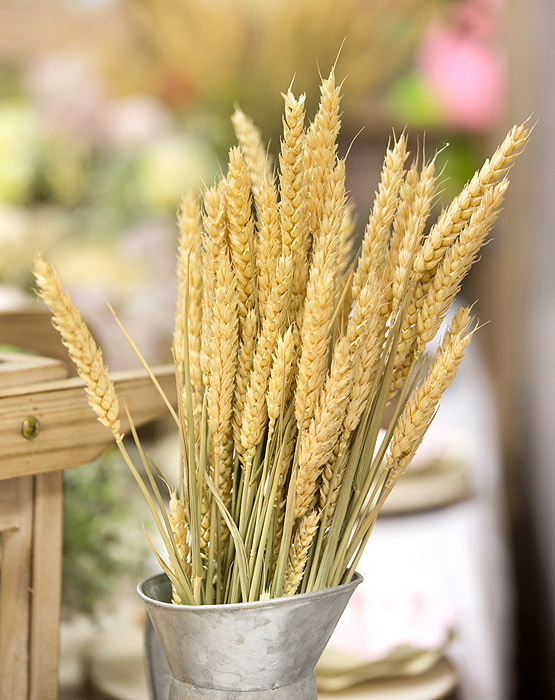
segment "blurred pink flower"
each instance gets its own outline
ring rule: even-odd
[[[103,115],[105,132],[108,140],[117,146],[138,146],[149,142],[160,134],[168,131],[171,125],[170,115],[162,103],[147,95],[136,95],[129,97],[111,100],[106,104]]]
[[[105,90],[96,73],[96,68],[82,56],[70,51],[60,51],[43,55],[30,65],[26,78],[29,95],[37,111],[44,129],[54,134],[71,134],[86,143],[102,142],[104,137],[102,118],[104,104],[106,100]]]
[[[436,96],[445,116],[453,126],[468,130],[478,130],[490,127],[499,116],[504,92],[504,70],[502,57],[489,42],[484,42],[471,33],[449,29],[436,25],[431,28],[423,42],[418,60],[418,67],[424,81]]]
[[[171,119],[167,108],[147,94],[118,98],[111,97],[98,72],[98,67],[84,57],[70,52],[59,52],[44,55],[30,65],[26,78],[28,91],[44,129],[56,135],[73,135],[86,144],[108,146],[136,147],[148,142],[171,128]]]
[[[489,40],[494,39],[499,29],[499,21],[498,14],[503,0],[466,0],[452,8],[453,19],[458,29],[471,34],[476,38],[484,40]]]

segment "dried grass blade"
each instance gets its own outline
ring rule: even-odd
[[[135,479],[145,499],[153,517],[157,528],[163,541],[169,555],[176,570],[181,568],[173,537],[169,537],[164,528],[161,521],[154,502],[143,480],[135,466],[121,440],[116,443],[127,465]],[[184,573],[183,586],[186,580]],[[185,598],[190,598],[186,594]]]
[[[205,471],[204,478],[209,488],[222,516],[228,527],[235,546],[242,595],[244,601],[248,601],[249,583],[248,560],[244,544],[238,529],[232,517],[218,493],[217,489],[209,475]]]
[[[282,533],[282,539],[272,587],[272,593],[273,597],[278,597],[282,595],[289,552],[293,530],[295,515],[296,496],[298,469],[298,455],[301,441],[297,438],[287,495],[287,500]],[[304,409],[300,420],[304,422]]]
[[[141,363],[164,402],[177,425],[179,428],[179,419],[176,412],[160,384],[150,368],[144,357],[136,345],[127,332],[110,303],[106,302],[108,307],[120,329]]]
[[[271,478],[271,488],[269,493],[265,494],[266,507],[261,532],[255,534],[254,542],[258,543],[258,552],[251,581],[251,587],[249,597],[250,601],[258,599],[260,592],[258,588],[260,580],[260,576],[263,560],[263,555],[269,533],[274,506],[280,479],[280,471],[278,467],[274,472]],[[278,465],[280,465],[292,426],[289,424],[286,430],[278,458]]]
[[[184,382],[187,422],[188,454],[188,468],[187,472],[188,492],[188,501],[190,512],[191,524],[191,556],[193,591],[196,600],[200,603],[201,591],[201,585],[204,577],[204,573],[201,556],[200,530],[201,522],[201,507],[202,489],[198,484],[196,472],[195,451],[194,413],[191,381],[189,348],[187,340],[184,347]],[[189,306],[189,272],[187,268],[187,286],[185,292],[185,306]],[[189,330],[187,314],[184,319],[185,327],[185,339],[188,339]]]
[[[150,538],[143,524],[143,531],[148,542],[159,564],[170,580],[173,586],[177,591],[182,600],[187,600],[189,605],[196,605],[195,601],[192,595],[192,591],[189,591],[178,578],[162,558]]]

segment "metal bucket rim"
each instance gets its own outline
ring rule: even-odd
[[[137,584],[137,593],[144,602],[153,605],[174,610],[205,611],[220,611],[243,610],[255,608],[273,607],[287,601],[292,602],[310,601],[334,595],[340,591],[345,592],[350,589],[354,589],[363,581],[363,577],[359,572],[355,572],[351,580],[347,583],[343,583],[337,586],[320,590],[315,592],[296,594],[292,596],[284,596],[277,598],[247,602],[203,605],[185,605],[170,603],[152,598],[142,591],[144,586],[157,578],[169,580],[166,573],[162,572],[146,577]]]

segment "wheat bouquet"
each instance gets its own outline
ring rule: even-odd
[[[173,587],[173,602],[193,605],[253,601],[318,590],[350,580],[384,502],[412,458],[436,412],[441,394],[454,378],[475,328],[469,308],[458,309],[431,362],[424,364],[426,344],[436,336],[449,307],[494,223],[508,186],[507,173],[531,132],[526,123],[512,129],[493,155],[431,226],[426,225],[436,192],[435,159],[409,158],[406,135],[392,141],[386,152],[379,185],[355,263],[352,208],[345,191],[345,159],[338,156],[336,141],[340,125],[340,91],[333,72],[321,84],[321,100],[313,122],[305,126],[304,98],[287,91],[278,172],[274,173],[258,130],[239,109],[232,118],[240,146],[230,149],[228,171],[204,192],[202,206],[191,191],[184,197],[179,214],[178,288],[173,349],[177,387],[177,410],[166,400],[180,436],[180,483],[170,487],[141,446],[129,415],[141,465],[134,465],[120,431],[118,400],[102,356],[56,273],[39,255],[33,267],[41,296],[53,312],[53,320],[86,386],[89,401],[99,420],[111,430],[124,458],[147,499],[168,556],[156,554]]]

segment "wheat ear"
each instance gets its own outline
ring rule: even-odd
[[[412,208],[419,179],[418,163],[415,161],[408,170],[400,188],[399,195],[399,200],[392,227],[392,232],[389,243],[389,248],[387,252],[386,271],[389,279],[392,279],[394,270],[398,259],[400,248],[405,237],[406,227]]]
[[[446,335],[445,341],[437,351],[423,384],[414,391],[405,409],[394,430],[387,458],[387,478],[385,487],[389,491],[409,464],[417,448],[420,444],[432,420],[440,398],[446,388],[452,381],[464,356],[464,352],[474,332],[465,333],[470,323],[470,309],[464,308],[457,312]]]
[[[278,259],[282,251],[282,244],[277,193],[276,189],[271,178],[266,175],[261,181],[257,205],[256,254],[256,260],[258,280],[258,295],[260,312],[260,316],[266,316],[268,312],[268,301]]]
[[[406,135],[403,134],[400,139],[395,142],[392,148],[387,149],[381,174],[381,178],[367,226],[364,234],[361,251],[353,280],[352,291],[353,300],[356,300],[369,274],[376,274],[385,262],[386,247],[392,222],[397,208],[399,191],[405,174],[404,164],[408,155]]]
[[[268,433],[272,434],[277,421],[284,411],[290,394],[296,357],[295,329],[291,325],[282,337],[278,339],[273,357],[267,393]]]
[[[248,311],[256,307],[254,245],[254,223],[251,213],[250,181],[247,167],[242,156],[240,149],[232,148],[229,155],[229,166],[227,178],[226,201],[228,217],[229,237],[233,265],[236,277],[239,297],[239,315],[241,323],[245,322]]]
[[[283,120],[283,136],[279,158],[280,169],[279,180],[279,209],[283,252],[291,254],[294,267],[290,319],[293,320],[302,304],[307,274],[307,254],[309,242],[309,229],[307,215],[306,179],[304,161],[305,137],[304,129],[305,109],[305,94],[296,99],[290,89],[284,96],[285,112]]]
[[[258,207],[260,196],[260,192],[263,180],[266,179],[271,180],[272,174],[272,169],[271,162],[266,149],[263,144],[260,132],[251,118],[246,115],[240,108],[237,107],[232,117],[232,122],[234,130],[248,167],[252,189],[255,201]]]
[[[293,269],[291,256],[282,254],[276,268],[275,279],[271,292],[267,311],[268,315],[264,318],[253,360],[243,411],[241,431],[241,444],[246,460],[252,460],[257,445],[263,440],[267,419],[267,405],[266,396],[271,370],[273,352],[285,322],[291,286],[291,281]]]
[[[201,243],[202,232],[200,207],[197,198],[192,190],[189,190],[182,201],[178,216],[178,223],[180,233],[177,258],[177,295],[174,334],[174,358],[181,384],[183,385],[185,353],[185,315],[187,313],[188,347],[191,381],[197,396],[201,397],[202,383],[200,363],[202,316],[202,288]],[[188,293],[188,308],[186,308],[187,291]]]
[[[169,509],[169,520],[176,545],[177,553],[185,574],[190,578],[191,576],[191,567],[189,559],[189,553],[190,549],[188,539],[188,528],[186,520],[185,506],[183,501],[177,497],[176,492],[172,490],[170,494]],[[176,589],[172,585],[172,602],[175,604],[181,604],[185,603],[181,599]]]
[[[305,164],[308,189],[307,203],[311,234],[316,238],[319,230],[327,194],[328,182],[333,172],[337,149],[336,141],[340,128],[339,110],[340,106],[340,92],[335,83],[335,76],[333,68],[328,78],[322,81],[320,88],[321,95],[318,110],[313,122],[307,131],[305,153]]]
[[[390,252],[388,273],[391,284],[387,291],[390,297],[391,324],[393,324],[408,295],[413,294],[408,309],[404,309],[399,341],[396,352],[392,383],[389,398],[393,396],[404,382],[418,350],[416,341],[417,335],[416,319],[431,281],[431,275],[427,271],[420,280],[413,269],[414,259],[421,249],[422,232],[429,214],[435,186],[434,170],[436,164],[432,160],[419,174],[411,168],[405,181],[406,191],[401,190],[401,200],[394,225],[392,244],[397,246],[397,251],[393,256],[393,247]]]
[[[298,363],[297,380],[295,395],[295,413],[300,433],[310,421],[314,413],[318,396],[325,379],[328,363],[330,333],[333,320],[333,312],[335,297],[335,286],[334,271],[324,267],[321,274],[315,274],[316,267],[313,267],[308,284],[306,301],[304,307],[304,315],[301,336],[300,358]]]
[[[243,451],[241,443],[241,433],[244,407],[249,378],[252,369],[257,337],[257,329],[258,327],[256,313],[255,309],[251,309],[247,314],[244,322],[241,326],[239,352],[236,381],[233,432],[235,447],[239,455],[243,455]]]
[[[99,421],[111,430],[116,440],[121,440],[118,401],[115,389],[103,360],[102,354],[68,292],[64,292],[61,281],[51,266],[40,255],[35,257],[33,271],[39,289],[38,293],[53,314],[53,325],[60,334],[63,344],[67,347],[69,354],[77,369],[79,375],[84,382],[89,404]]]
[[[446,310],[445,303],[448,298],[453,298],[462,278],[468,270],[463,274],[460,260],[453,263],[452,259],[457,249],[450,251],[451,246],[468,226],[468,222],[479,210],[482,199],[497,186],[504,188],[503,179],[526,143],[531,131],[525,124],[513,128],[489,161],[487,161],[438,219],[415,256],[414,271],[420,278],[415,287],[413,295],[403,320],[395,364],[392,394],[402,385],[413,360],[425,344],[422,333],[426,324],[429,331],[424,334],[428,341],[436,333]],[[429,308],[433,299],[437,299],[440,294],[442,302],[442,310],[427,308],[424,321],[422,310],[426,299]],[[473,226],[473,235],[476,239],[476,226]],[[446,263],[441,263],[444,257],[449,258]],[[484,208],[480,209],[483,217]]]
[[[435,336],[463,280],[476,258],[497,216],[509,183],[504,180],[498,184],[487,188],[479,205],[474,211],[467,226],[463,230],[458,238],[448,250],[434,278],[429,291],[424,300],[417,318],[417,342],[419,352]]]
[[[207,393],[207,416],[212,442],[209,457],[218,493],[228,509],[231,504],[233,464],[233,441],[232,424],[238,352],[238,297],[233,270],[228,255],[221,255],[218,264],[212,321],[210,355],[210,381]],[[201,524],[201,537],[204,547],[208,542],[208,551],[212,552],[209,562],[209,578],[213,560],[218,557],[214,550],[217,546],[222,552],[228,539],[229,531],[221,526],[221,521],[218,517],[216,504],[213,500],[208,514],[209,498],[206,492],[201,503],[202,517]]]
[[[308,557],[310,547],[318,528],[318,523],[320,516],[319,512],[313,511],[310,515],[306,516],[301,522],[294,539],[293,545],[290,553],[286,571],[283,593],[286,596],[294,595],[300,585]]]
[[[347,202],[340,229],[339,261],[338,262],[338,272],[341,277],[345,275],[350,265],[353,252],[354,243],[355,223],[354,207],[351,202]]]
[[[295,401],[295,413],[300,432],[308,425],[314,413],[317,399],[324,382],[328,366],[329,340],[337,298],[339,248],[341,241],[340,230],[345,211],[345,180],[344,161],[338,161],[329,181],[327,190],[328,196],[324,205],[319,238],[315,245],[303,310],[300,353]]]
[[[305,236],[306,222],[305,210],[306,206],[304,164],[304,147],[305,143],[304,124],[305,113],[304,108],[306,95],[302,94],[297,100],[289,89],[287,94],[283,95],[285,102],[285,114],[283,120],[283,138],[279,157],[280,167],[279,181],[280,187],[280,219],[284,250],[294,255],[302,245]]]
[[[228,229],[225,199],[226,182],[224,178],[204,192],[204,206],[205,212],[203,218],[204,233],[202,237],[202,281],[203,285],[202,298],[202,312],[200,366],[204,385],[208,385],[210,369],[209,360],[210,353],[212,313],[213,309],[216,280],[216,273],[219,257],[228,253]]]
[[[497,184],[504,178],[512,166],[515,160],[526,144],[532,129],[526,123],[513,127],[490,159],[486,161],[480,170],[476,172],[470,181],[442,214],[431,230],[414,261],[414,269],[421,276],[425,271],[433,270],[440,262],[445,252],[457,237],[483,196],[488,186]]]
[[[338,160],[327,178],[325,193],[322,204],[322,216],[319,226],[318,234],[313,243],[313,265],[319,266],[318,252],[322,250],[323,256],[322,263],[334,268],[336,280],[340,277],[340,255],[342,239],[341,230],[347,207],[345,189],[345,160]]]
[[[435,179],[434,175],[435,163],[433,161],[423,167],[413,191],[408,209],[405,213],[403,206],[403,219],[400,219],[400,229],[403,233],[396,256],[391,278],[391,316],[395,318],[402,304],[409,286],[411,272],[415,255],[420,248],[423,231],[429,214],[435,189]],[[401,207],[403,201],[401,196]]]
[[[343,423],[342,450],[346,445],[349,435],[355,430],[359,423],[374,384],[381,357],[386,331],[384,316],[381,312],[381,308],[385,304],[379,279],[371,276],[362,288],[347,327],[347,337],[351,345],[351,361],[354,368],[354,375],[351,394]]]
[[[313,419],[303,437],[299,457],[299,467],[296,487],[295,518],[299,519],[306,513],[312,501],[319,476],[333,454],[337,442],[341,434],[342,418],[350,394],[353,374],[349,351],[349,340],[343,336],[336,344],[329,376],[324,387]]]
[[[225,438],[231,425],[238,349],[238,319],[237,310],[238,302],[233,271],[227,255],[221,255],[216,278],[216,286],[213,310],[210,361],[210,382],[208,390],[208,404],[207,408],[208,422],[217,458],[220,457]]]

